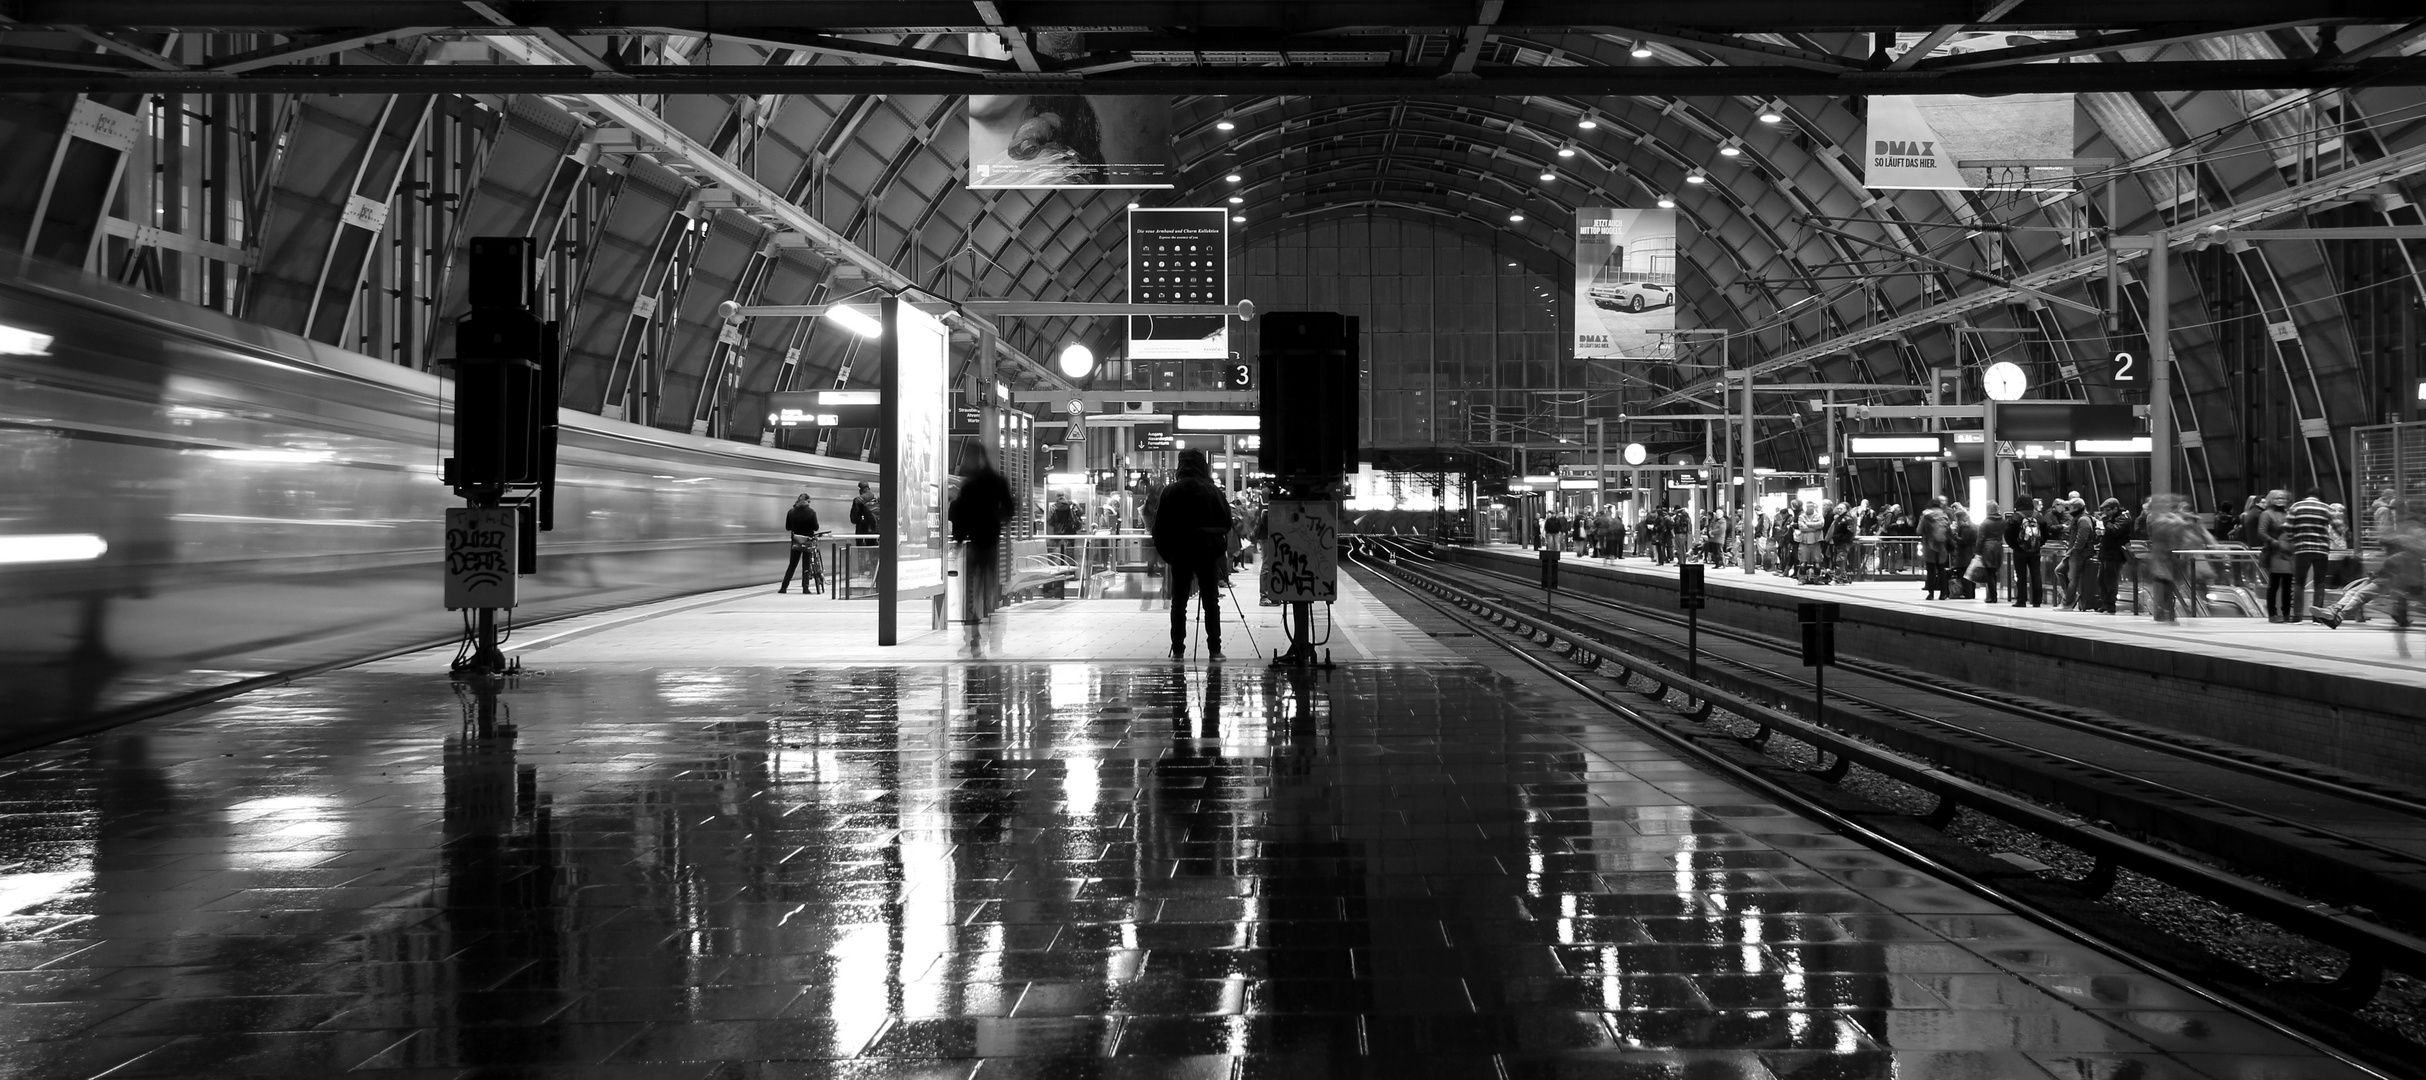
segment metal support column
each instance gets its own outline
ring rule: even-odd
[[[2149,416],[2152,444],[2149,472],[2149,494],[2168,494],[2173,486],[2174,428],[2171,416],[2171,371],[2169,341],[2170,259],[2168,236],[2161,230],[2150,237],[2147,282],[2147,325],[2150,374]]]

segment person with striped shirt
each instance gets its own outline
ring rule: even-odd
[[[2322,609],[2325,604],[2327,562],[2332,545],[2331,535],[2332,511],[2317,488],[2311,488],[2289,509],[2286,530],[2294,560],[2294,579],[2287,613],[2295,622],[2300,614],[2296,611],[2301,594],[2309,589],[2308,581],[2314,576],[2312,610]]]

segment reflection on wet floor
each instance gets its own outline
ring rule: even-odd
[[[2299,1043],[1778,809],[1604,720],[1573,713],[1478,667],[1359,666],[1314,676],[1142,665],[562,670],[486,696],[424,675],[353,672],[0,762],[0,1075],[38,1077],[375,1071],[390,1076],[2048,1076],[2344,1075]]]

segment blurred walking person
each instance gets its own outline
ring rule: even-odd
[[[997,601],[1000,543],[1004,525],[1016,508],[1008,482],[992,466],[983,446],[969,443],[962,450],[958,488],[947,511],[953,541],[963,557],[963,618],[967,629],[964,655],[980,656],[982,630],[989,621]]]
[[[1154,545],[1167,567],[1166,579],[1170,592],[1171,632],[1171,659],[1184,660],[1187,641],[1187,607],[1191,596],[1197,597],[1202,610],[1209,661],[1223,661],[1219,592],[1226,575],[1226,539],[1235,522],[1225,495],[1211,480],[1208,460],[1202,450],[1187,449],[1180,451],[1176,480],[1163,491],[1152,536]]]

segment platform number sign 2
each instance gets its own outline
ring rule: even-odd
[[[2136,387],[2141,384],[2141,361],[2134,353],[2127,351],[2118,351],[2113,358],[2111,368],[2111,380],[2116,387]]]

